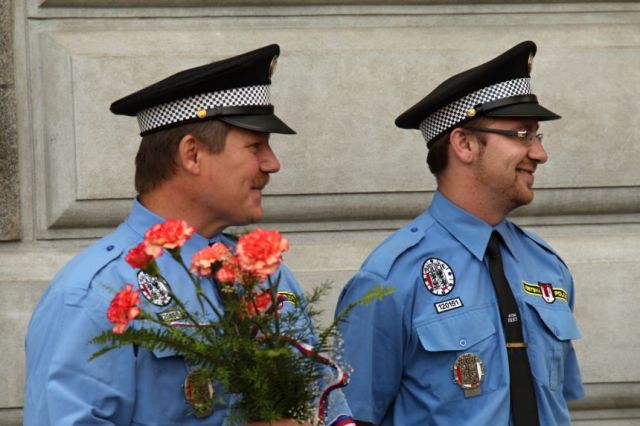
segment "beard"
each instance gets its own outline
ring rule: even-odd
[[[476,171],[476,178],[480,186],[485,189],[490,203],[498,210],[502,211],[505,215],[517,208],[532,202],[534,197],[532,188],[519,177],[518,173],[514,171],[515,176],[510,179],[508,170],[496,170],[495,167],[491,167],[481,160]]]

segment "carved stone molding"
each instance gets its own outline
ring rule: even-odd
[[[133,192],[133,159],[139,141],[135,119],[110,115],[107,107],[114,100],[174,72],[273,42],[280,43],[284,49],[274,81],[273,96],[278,113],[299,132],[293,137],[274,135],[272,143],[284,166],[266,192],[267,219],[277,223],[381,221],[409,219],[423,209],[436,184],[424,166],[425,148],[419,132],[395,129],[392,119],[450,74],[481,62],[515,43],[536,34],[540,50],[534,65],[534,90],[545,105],[563,114],[564,120],[544,124],[545,144],[552,159],[536,173],[537,199],[533,205],[518,211],[515,216],[533,218],[532,223],[588,223],[600,216],[636,221],[639,207],[640,168],[636,167],[640,146],[635,141],[636,118],[631,112],[640,94],[640,53],[637,38],[638,24],[556,24],[528,23],[507,34],[492,25],[403,27],[401,19],[378,20],[365,18],[329,25],[311,18],[292,20],[286,30],[272,20],[205,19],[176,23],[109,20],[88,23],[35,21],[31,25],[32,60],[31,101],[33,132],[36,138],[36,172],[38,235],[42,238],[94,235],[89,229],[114,226],[127,212]],[[493,40],[490,49],[483,40]]]

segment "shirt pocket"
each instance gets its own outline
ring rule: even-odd
[[[172,349],[149,351],[139,347],[137,359],[136,404],[133,420],[140,424],[186,424],[185,419],[190,407],[186,403],[183,388],[184,382],[189,370],[183,357],[179,356]]]
[[[529,347],[528,352],[532,366],[532,371],[538,382],[548,386],[553,391],[560,390],[564,380],[564,367],[567,355],[571,349],[571,340],[582,338],[574,316],[568,305],[560,303],[555,307],[546,306],[527,301],[526,304],[532,313],[531,318],[533,327],[528,327],[529,331],[527,338]]]
[[[416,333],[420,342],[421,350],[417,362],[422,371],[418,372],[424,379],[426,389],[431,393],[434,399],[441,402],[464,398],[464,392],[460,386],[454,382],[453,368],[457,358],[464,353],[471,353],[479,357],[484,367],[484,377],[480,387],[480,394],[490,392],[506,384],[500,357],[499,346],[497,342],[498,334],[490,318],[490,311],[486,309],[479,309],[447,317],[439,318],[416,326]]]

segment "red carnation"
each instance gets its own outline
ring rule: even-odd
[[[162,254],[162,250],[158,251],[156,255],[154,255],[148,252],[146,243],[144,241],[139,244],[130,250],[125,257],[127,263],[134,268],[138,268],[143,269],[152,261],[157,257]],[[151,251],[155,254],[157,252]]]
[[[273,304],[271,294],[267,291],[261,291],[263,292],[254,294],[254,300],[244,300],[244,310],[249,317],[251,318],[262,315],[271,308],[272,304]]]
[[[117,293],[111,302],[107,314],[108,320],[115,324],[113,331],[114,334],[123,334],[129,322],[137,317],[141,311],[139,307],[139,290],[134,291],[132,284],[127,284],[124,289]]]
[[[267,231],[259,228],[240,237],[237,244],[236,251],[240,266],[243,270],[256,275],[267,276],[273,273],[278,267],[282,261],[282,253],[288,249],[288,241],[277,231]]]
[[[146,249],[148,254],[153,255],[157,258],[156,252],[160,252],[162,248],[172,250],[180,247],[192,236],[194,229],[188,226],[185,221],[177,219],[169,219],[164,222],[153,225],[145,234]]]

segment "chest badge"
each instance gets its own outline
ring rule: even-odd
[[[183,386],[185,398],[187,402],[193,409],[193,413],[196,418],[202,418],[210,416],[213,412],[213,403],[215,391],[211,380],[204,369],[199,369],[191,370],[185,379]]]
[[[162,279],[151,275],[141,270],[139,271],[137,276],[139,288],[146,299],[156,306],[167,306],[171,301],[170,288],[168,283]]]
[[[455,285],[455,277],[453,271],[447,263],[437,258],[427,258],[423,264],[422,273],[423,281],[428,291],[437,296],[444,296],[450,293],[453,289]]]
[[[479,356],[473,353],[462,353],[456,360],[452,369],[454,382],[460,386],[463,391],[466,398],[476,396],[480,394],[480,386],[484,378],[484,366]]]

